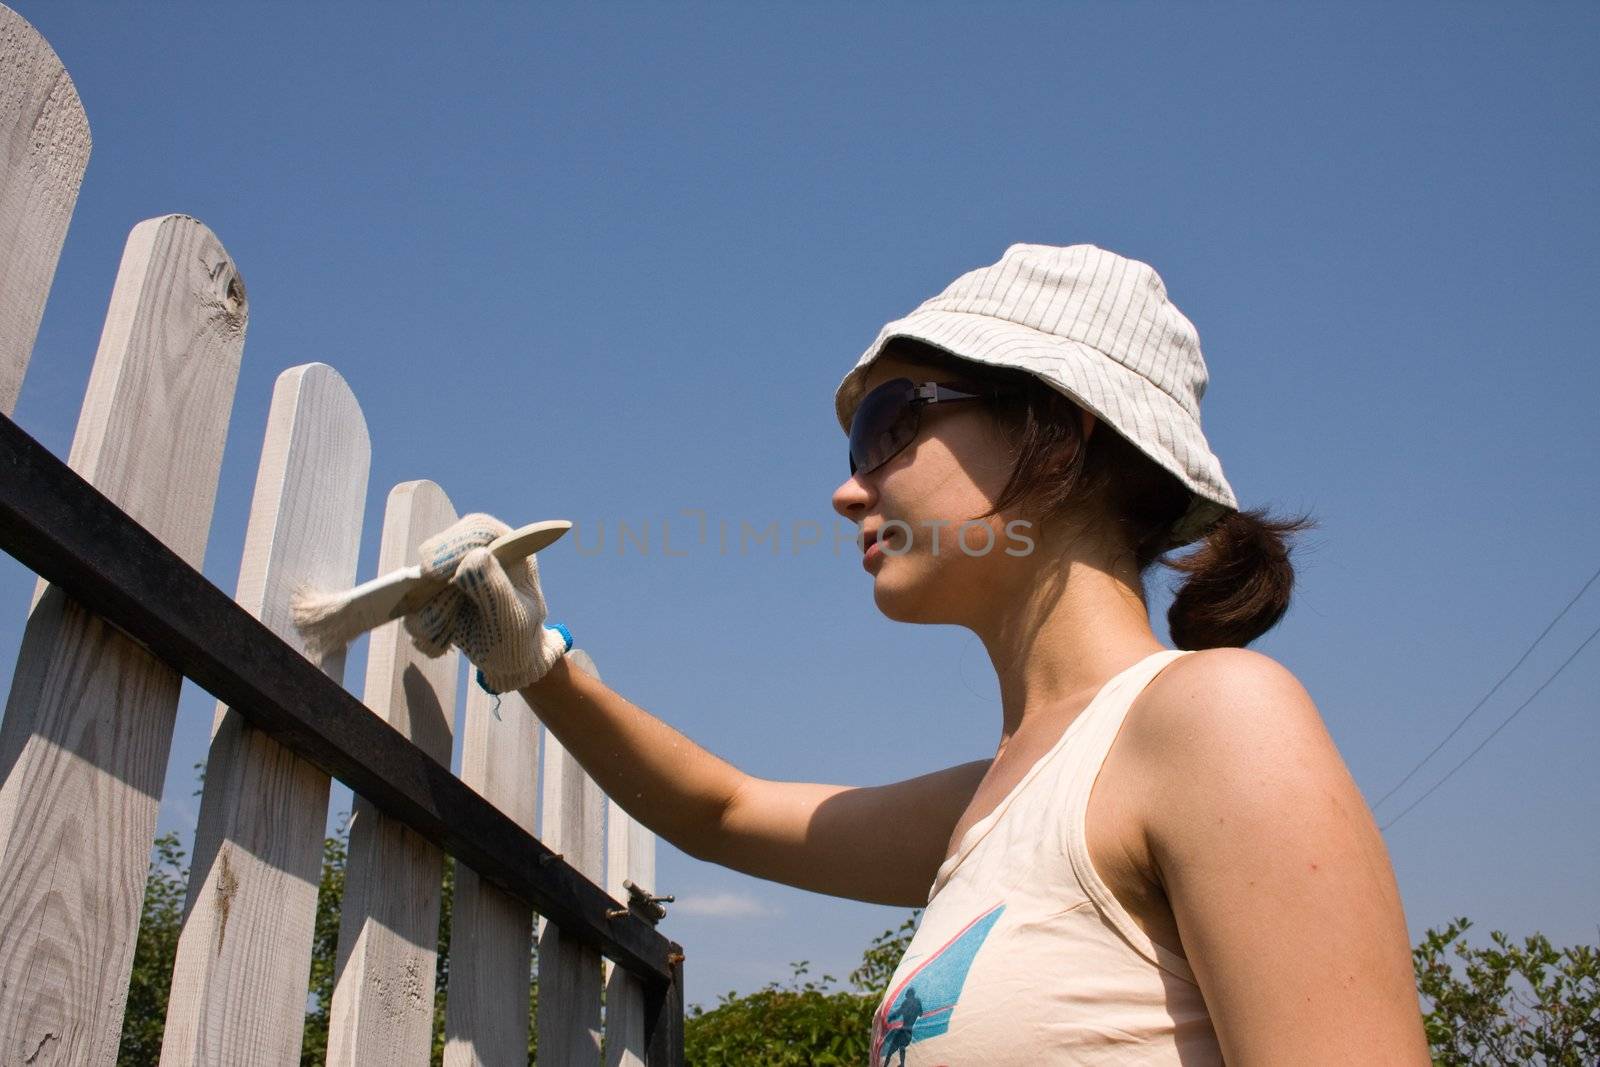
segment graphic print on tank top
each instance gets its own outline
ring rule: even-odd
[[[874,1017],[872,1048],[872,1064],[886,1064],[897,1052],[903,1066],[907,1049],[910,1045],[945,1033],[976,955],[1006,907],[1000,904],[979,915],[962,930],[904,977],[898,987],[885,997]]]

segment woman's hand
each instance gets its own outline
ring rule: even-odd
[[[494,694],[519,689],[540,679],[570,647],[570,639],[561,629],[546,626],[547,609],[540,585],[535,555],[504,567],[487,547],[512,528],[490,515],[473,512],[418,546],[423,577],[448,580],[449,585],[405,619],[405,627],[423,653],[435,658],[455,645],[478,668],[480,685]]]

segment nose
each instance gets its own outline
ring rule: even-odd
[[[832,493],[832,506],[837,513],[849,520],[859,524],[870,509],[876,498],[876,491],[864,475],[857,473],[850,476]]]

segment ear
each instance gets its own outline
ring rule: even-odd
[[[1097,422],[1093,413],[1086,409],[1080,409],[1082,432],[1082,438],[1084,442],[1088,441]]]

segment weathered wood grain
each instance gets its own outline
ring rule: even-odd
[[[30,356],[90,152],[91,140],[87,119],[74,84],[51,47],[28,22],[10,8],[0,4],[0,412],[12,413]]]
[[[357,795],[351,820],[327,1058],[328,1065],[427,1065],[430,1059],[443,854],[431,843]],[[454,651],[432,660],[418,651],[398,620],[376,629],[371,636],[364,693],[366,705],[445,766],[450,765],[460,658]],[[419,562],[418,544],[454,522],[457,515],[443,489],[430,481],[412,481],[395,486],[388,498],[377,570],[379,575]]]
[[[605,988],[604,1053],[606,1067],[645,1067],[645,988],[638,978],[604,959]],[[614,799],[608,798],[606,834],[606,889],[616,899],[626,903],[630,897],[624,882],[629,881],[648,892],[656,892],[655,841],[653,833],[626,813]]]
[[[299,1059],[329,788],[329,777],[251,724],[235,709],[218,706],[208,758],[184,922],[172,982],[161,1064],[290,1064]],[[370,444],[362,413],[344,380],[330,366],[314,363],[284,371],[275,387],[245,541],[236,600],[285,641],[300,648],[289,609],[291,591],[301,580],[334,590],[354,583],[370,460]],[[343,675],[343,650],[322,661],[322,670],[337,681]]]
[[[42,588],[28,617],[0,736],[0,1064],[114,1063],[153,835],[172,733],[181,676],[51,586]],[[196,568],[203,558],[247,322],[242,286],[224,247],[206,227],[190,217],[170,216],[139,223],[127,240],[70,455],[71,466]]]
[[[483,881],[468,865],[456,863],[450,944],[450,976],[447,999],[444,1067],[526,1065],[532,958],[532,911],[522,901]],[[517,692],[500,697],[499,720],[493,715],[493,699],[474,683],[469,684],[463,727],[461,779],[530,833],[536,829],[536,780],[539,727],[532,710]],[[560,1058],[547,1058],[541,1047],[541,1062],[561,1064]]]
[[[549,1054],[555,1064],[599,1064],[601,1029],[601,954],[562,932],[557,925],[542,918],[539,924],[538,949],[540,992],[537,1025],[540,1055]],[[598,786],[551,733],[545,732],[542,771],[541,836],[547,846],[562,854],[573,867],[596,882],[603,882],[605,871],[603,843],[605,798]],[[574,648],[568,655],[579,668],[598,678],[600,673],[584,650]]]

